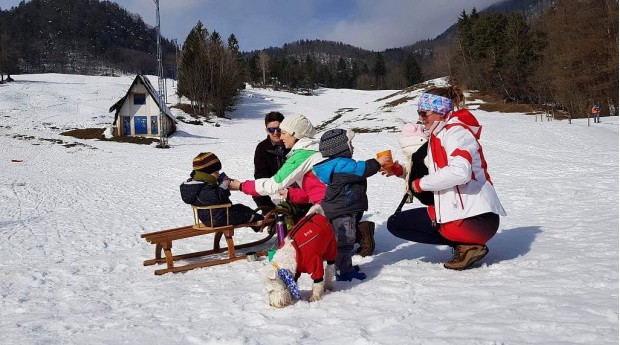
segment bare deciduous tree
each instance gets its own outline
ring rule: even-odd
[[[268,72],[269,66],[269,59],[270,61],[269,55],[265,52],[264,51],[259,53],[258,64],[260,65],[258,66],[262,73],[263,85],[266,85],[266,73]]]

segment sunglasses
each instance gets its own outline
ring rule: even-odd
[[[281,132],[281,128],[279,127],[268,127],[266,128],[268,132],[273,134],[274,133],[277,131],[277,132]]]
[[[425,118],[429,116],[428,111],[418,110],[417,112],[419,116]]]

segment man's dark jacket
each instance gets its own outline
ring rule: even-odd
[[[255,169],[254,174],[254,179],[265,178],[272,178],[282,166],[290,149],[286,149],[282,143],[274,145],[268,135],[268,137],[257,145],[254,157],[254,165]],[[255,196],[253,199],[258,207],[266,207],[270,210],[276,207],[269,196]]]
[[[290,149],[286,149],[282,143],[275,145],[271,142],[269,137],[258,144],[255,151],[254,160],[254,179],[265,178],[270,178],[276,174],[283,164]]]

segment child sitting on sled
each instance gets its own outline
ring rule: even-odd
[[[180,189],[182,200],[186,203],[195,206],[211,206],[232,203],[229,198],[230,194],[229,185],[231,181],[223,172],[221,174],[222,165],[219,159],[214,153],[208,152],[201,153],[193,159],[193,169],[188,180],[180,185]],[[262,215],[253,211],[250,207],[242,204],[234,204],[229,209],[229,222],[227,225],[227,216],[225,208],[213,209],[212,212],[213,225],[211,222],[211,216],[209,210],[198,210],[198,216],[205,226],[215,227],[242,224],[258,221],[263,219]]]

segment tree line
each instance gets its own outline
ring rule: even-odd
[[[313,53],[308,52],[303,59],[295,54],[286,55],[287,49],[273,51],[269,55],[268,50],[242,55],[239,50],[238,43],[233,33],[228,39],[227,45],[224,44],[218,32],[214,31],[210,34],[200,21],[189,33],[181,48],[177,74],[178,78],[177,94],[190,100],[194,115],[209,115],[224,116],[225,112],[233,109],[235,100],[246,81],[254,84],[307,92],[318,87],[366,89],[404,88],[409,85],[423,81],[421,70],[412,54],[406,59],[404,67],[397,69],[389,69],[382,54],[377,52],[371,68],[365,59],[347,58],[335,55],[328,57],[324,55],[322,61]],[[334,46],[342,44],[331,42]]]
[[[492,12],[463,11],[454,27],[435,39],[419,42],[411,46],[373,52],[338,42],[315,40],[300,40],[280,47],[242,53],[233,33],[225,43],[216,31],[209,33],[200,21],[180,46],[170,40],[162,39],[165,72],[176,67],[179,95],[189,98],[196,113],[222,115],[234,106],[235,99],[246,82],[307,92],[317,87],[368,89],[401,89],[431,78],[449,76],[452,81],[466,88],[501,97],[507,102],[542,104],[572,117],[585,116],[593,103],[601,103],[604,114],[618,108],[618,2],[613,0],[583,0],[578,2],[567,0],[529,0],[529,4],[536,3],[543,11],[533,16],[520,11],[506,13]],[[109,1],[85,0],[30,0],[8,10],[0,10],[0,82],[12,74],[49,72],[93,74],[120,73],[143,73],[156,74],[155,29],[147,26],[141,19]],[[525,2],[513,2],[521,6]]]
[[[601,105],[605,114],[614,113],[618,106],[618,2],[611,0],[589,0],[581,1],[559,0],[552,3],[541,16],[529,24],[522,12],[515,12],[508,15],[497,13],[481,14],[473,10],[469,13],[463,12],[458,21],[458,33],[451,46],[444,50],[447,70],[453,81],[484,93],[499,95],[507,102],[540,104],[561,112],[568,118],[588,116],[590,108],[597,103]]]
[[[283,48],[273,48],[244,54],[244,66],[249,82],[264,85],[279,85],[295,89],[311,89],[319,86],[333,88],[374,89],[401,89],[413,84],[423,81],[423,75],[413,53],[409,54],[404,61],[392,58],[386,59],[386,52],[373,53],[338,42],[301,40],[289,44],[285,44]]]
[[[332,42],[331,47],[342,47],[342,53],[323,54],[326,49],[311,50],[303,56],[304,46],[321,44],[321,41],[299,41],[279,49],[268,49],[250,54],[245,60],[247,80],[258,84],[281,85],[292,88],[309,88],[320,86],[335,88],[378,89],[401,89],[429,78],[449,76],[453,83],[501,98],[504,102],[536,104],[570,118],[588,116],[592,104],[601,104],[604,114],[618,114],[618,2],[613,0],[552,1],[542,0],[529,3],[539,11],[534,15],[519,10],[508,13],[492,12],[478,13],[475,8],[470,12],[462,11],[454,34],[447,33],[438,38],[406,48],[390,49],[370,57],[357,51],[346,50],[346,45]]]

